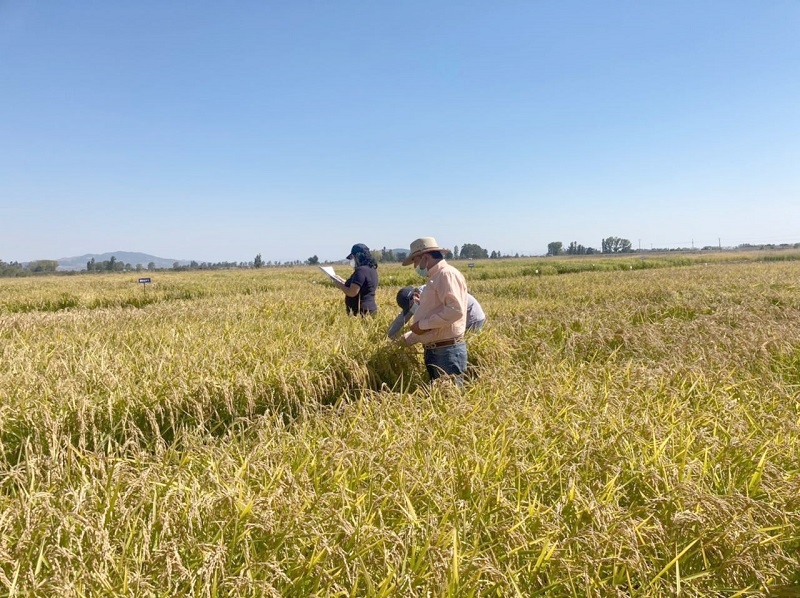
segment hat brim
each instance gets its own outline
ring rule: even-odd
[[[403,267],[411,264],[415,258],[420,256],[426,253],[434,252],[435,251],[446,252],[445,248],[435,247],[430,247],[418,251],[408,256],[402,263]]]
[[[408,313],[401,312],[394,320],[390,325],[387,331],[387,335],[390,339],[394,339],[401,331],[406,323],[411,319],[412,315],[409,311]]]

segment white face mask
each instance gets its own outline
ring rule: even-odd
[[[421,266],[424,258],[423,257],[418,264],[415,269],[418,275],[424,278],[427,278],[428,274],[428,269],[427,267],[423,268]]]
[[[355,259],[350,259],[350,261],[349,262],[351,267],[355,268],[356,262],[355,264]]]

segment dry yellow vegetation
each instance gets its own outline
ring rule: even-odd
[[[418,351],[385,340],[397,288],[420,281],[408,268],[381,264],[380,314],[372,319],[348,318],[340,294],[316,268],[154,273],[147,290],[130,273],[0,280],[0,594],[40,596],[534,596],[669,596],[798,595],[800,588],[800,262],[791,253],[766,261],[749,256],[726,259],[603,259],[483,261],[463,272],[490,319],[483,334],[469,339],[471,378],[462,390],[443,383],[429,388]]]

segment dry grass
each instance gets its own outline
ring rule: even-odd
[[[314,269],[152,275],[155,285],[144,292],[130,275],[3,281],[0,288],[0,584],[1,595],[72,596],[284,596],[289,595],[670,596],[797,595],[800,584],[800,261],[701,264],[637,270],[611,268],[560,276],[534,276],[525,262],[481,263],[466,275],[491,321],[484,333],[469,340],[473,378],[462,391],[445,384],[427,387],[419,354],[384,341],[396,289],[415,280],[408,269],[382,266],[381,313],[377,319],[346,318],[339,293]]]

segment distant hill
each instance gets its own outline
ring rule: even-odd
[[[180,260],[168,258],[163,258],[143,253],[122,251],[99,254],[88,254],[80,256],[62,258],[58,259],[58,271],[74,271],[87,269],[87,264],[93,257],[96,263],[110,260],[113,255],[118,262],[129,263],[134,267],[138,264],[141,264],[143,268],[147,268],[148,264],[153,262],[157,268],[172,268],[176,261],[181,265],[187,265],[191,262],[187,260]]]

